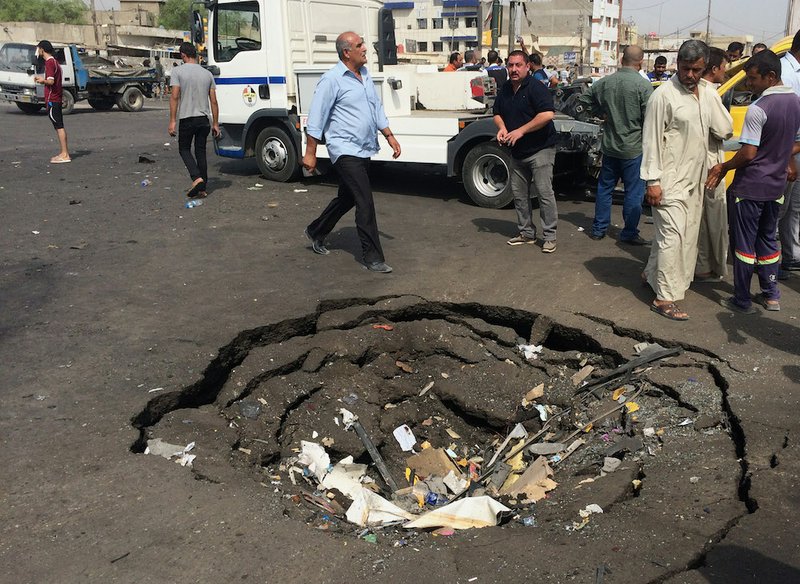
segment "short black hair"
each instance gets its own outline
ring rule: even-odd
[[[706,63],[706,67],[704,74],[710,73],[714,67],[721,68],[724,61],[725,62],[728,60],[725,51],[717,47],[709,47],[709,57]]]
[[[37,45],[37,47],[42,49],[45,52],[51,56],[54,52],[54,48],[51,42],[47,40],[41,40]]]
[[[498,60],[499,55],[497,51],[493,49],[487,53],[487,62],[492,63],[496,63]]]
[[[182,42],[179,48],[179,52],[184,55],[190,58],[196,58],[197,53],[196,49],[194,45],[188,42]]]
[[[735,41],[729,44],[728,48],[728,52],[743,52],[745,47],[743,43]]]
[[[791,52],[795,52],[800,51],[800,30],[798,30],[794,36],[790,50]]]
[[[761,42],[760,42],[753,45],[753,51],[756,52],[756,50],[765,50],[768,48],[766,44]]]
[[[157,55],[153,58],[157,61],[161,60],[160,59],[160,56]]]
[[[458,59],[460,53],[456,51],[456,52],[451,53],[449,57],[449,63],[451,64],[455,63]]]
[[[521,56],[526,64],[529,63],[530,59],[529,57],[524,51],[520,50],[512,50],[508,55],[506,61],[508,62],[512,56]]]
[[[745,63],[744,70],[749,71],[755,68],[758,74],[762,76],[766,76],[771,72],[775,73],[776,77],[780,80],[782,67],[778,57],[772,50],[764,50],[753,56]]]
[[[529,57],[529,62],[532,63],[537,66],[541,66],[542,64],[542,58],[540,54],[538,53],[532,53]]]
[[[667,63],[667,58],[662,55],[657,57],[656,58],[654,62],[654,66],[657,65],[661,64],[666,65]]]
[[[472,61],[475,57],[475,51],[473,50],[469,49],[464,52],[464,59],[465,63],[471,63]]]

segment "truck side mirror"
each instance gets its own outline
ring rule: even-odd
[[[384,65],[397,65],[397,52],[394,20],[392,15],[392,11],[382,7],[378,12],[378,38],[377,47],[379,66],[381,72]]]
[[[192,27],[191,34],[194,44],[204,44],[205,40],[204,35],[204,29],[202,17],[198,11],[193,11],[192,16]]]

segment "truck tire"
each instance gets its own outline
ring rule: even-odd
[[[72,113],[74,109],[75,105],[75,97],[70,91],[65,89],[62,96],[62,115],[68,115]]]
[[[116,102],[119,108],[127,112],[137,112],[142,110],[144,105],[144,96],[141,90],[137,87],[127,87],[121,95],[117,96]]]
[[[255,147],[255,154],[260,172],[267,179],[278,182],[287,182],[293,180],[300,173],[298,154],[295,148],[294,143],[284,130],[272,125],[261,130],[256,140]]]
[[[115,103],[113,99],[107,98],[89,98],[88,101],[89,105],[94,109],[98,111],[109,111],[114,107]]]
[[[462,180],[467,193],[474,203],[483,208],[502,208],[507,206],[513,201],[513,194],[511,188],[511,180],[512,158],[510,152],[493,142],[484,142],[474,146],[466,155],[462,169]]]
[[[16,102],[17,107],[24,113],[28,115],[32,115],[38,113],[44,106],[40,104],[24,103]]]

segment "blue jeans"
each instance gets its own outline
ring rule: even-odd
[[[595,207],[595,216],[592,228],[593,235],[605,235],[611,221],[612,194],[619,179],[623,181],[625,192],[623,207],[623,217],[625,225],[619,236],[620,240],[633,240],[639,235],[638,224],[640,219],[645,191],[645,183],[640,177],[640,169],[643,155],[628,160],[613,157],[603,154],[603,162],[598,183]]]

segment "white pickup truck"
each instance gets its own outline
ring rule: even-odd
[[[218,0],[205,2],[208,12],[208,68],[215,76],[223,136],[215,145],[217,155],[234,158],[256,157],[261,173],[268,179],[287,182],[299,176],[301,155],[305,141],[304,127],[316,83],[322,74],[338,61],[334,42],[339,33],[352,29],[363,36],[370,50],[368,65],[392,129],[402,147],[402,156],[395,162],[386,147],[373,159],[386,162],[435,164],[445,167],[449,176],[460,177],[470,198],[480,206],[498,208],[508,205],[512,199],[509,177],[510,152],[495,141],[496,129],[489,109],[495,82],[483,72],[440,73],[435,66],[397,65],[392,13],[378,0]],[[598,126],[560,115],[555,122],[560,134],[558,159],[579,171],[590,151],[597,146]],[[206,42],[201,29],[192,30],[195,42]],[[323,146],[317,155],[321,158],[328,156]]]
[[[112,109],[115,104],[124,111],[140,111],[144,105],[144,97],[152,95],[152,87],[156,82],[155,70],[138,67],[118,67],[113,62],[97,57],[84,56],[85,64],[76,46],[55,46],[55,57],[62,67],[63,95],[62,107],[64,115],[71,113],[76,102],[85,99],[95,110],[104,111]],[[34,84],[33,77],[37,67],[34,45],[19,43],[5,43],[0,48],[0,100],[15,103],[24,113],[33,114],[44,108],[43,86]]]

